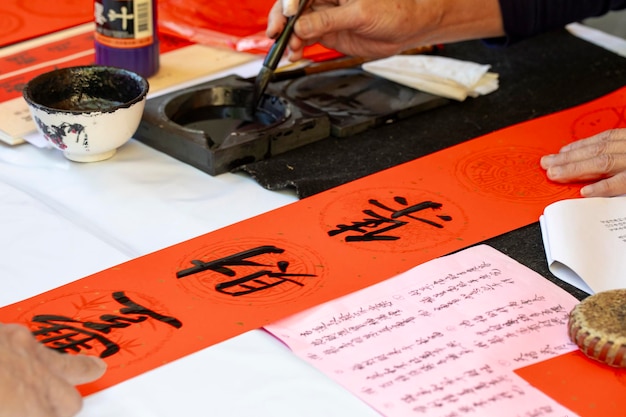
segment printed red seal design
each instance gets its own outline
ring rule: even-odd
[[[3,43],[1,38],[5,36],[12,35],[16,31],[20,30],[24,25],[24,23],[20,16],[12,12],[6,10],[0,9],[0,45],[4,44]]]
[[[297,246],[289,242],[273,239],[238,239],[231,242],[222,242],[200,248],[189,254],[179,262],[174,273],[182,288],[198,297],[223,304],[232,304],[257,307],[294,302],[319,288],[323,283],[327,273],[322,257],[310,249]]]
[[[341,195],[322,210],[320,220],[321,226],[330,238],[361,249],[383,252],[399,253],[417,251],[459,238],[467,227],[467,217],[463,209],[443,194],[414,188],[366,188],[345,195]]]
[[[24,311],[18,320],[28,326],[39,341],[50,348],[66,353],[95,355],[106,359],[109,369],[128,366],[140,362],[162,348],[182,324],[161,302],[149,296],[131,291],[101,290],[93,290],[74,294],[66,294],[51,298],[31,309]],[[152,343],[143,343],[148,339]]]
[[[456,176],[468,191],[500,199],[513,201],[519,204],[533,204],[539,201],[549,200],[556,197],[572,195],[572,187],[564,185],[556,187],[547,180],[539,164],[540,159],[546,152],[539,149],[514,147],[516,148],[504,147],[487,149],[481,152],[476,152],[460,160],[456,168]]]
[[[572,140],[584,139],[609,129],[613,129],[622,127],[626,127],[626,107],[622,108],[608,108],[602,109],[588,113],[576,119],[572,125]]]

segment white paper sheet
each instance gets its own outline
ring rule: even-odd
[[[591,293],[620,288],[626,288],[626,196],[609,198],[585,198],[564,200],[548,205],[540,219],[542,234],[549,268],[554,275],[584,291]]]

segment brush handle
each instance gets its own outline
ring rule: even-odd
[[[341,69],[351,68],[373,60],[360,57],[344,57],[336,59],[312,64],[305,67],[292,70],[279,71],[275,71],[273,75],[272,81],[275,82],[283,81],[308,75]],[[402,52],[401,55],[413,55],[417,54],[430,53],[435,50],[435,46],[423,46]]]
[[[299,18],[309,2],[308,0],[301,0],[296,14],[288,18],[285,28],[283,30],[270,49],[264,61],[263,66],[271,70],[275,70],[283,56],[293,32],[296,20]]]

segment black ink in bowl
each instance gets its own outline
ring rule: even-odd
[[[148,81],[134,72],[118,68],[101,66],[80,66],[59,69],[39,75],[30,81],[24,89],[23,95],[27,103],[38,108],[68,112],[104,112],[113,111],[121,107],[128,107],[141,100],[146,96],[149,88]]]

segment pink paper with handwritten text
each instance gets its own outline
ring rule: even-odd
[[[300,356],[347,388],[385,416],[460,416],[499,417],[508,415],[529,416],[562,416],[568,413],[559,404],[528,384],[514,373],[514,369],[575,350],[566,333],[568,315],[577,300],[531,270],[492,248],[482,245],[420,265],[394,278],[313,308],[265,327]]]

